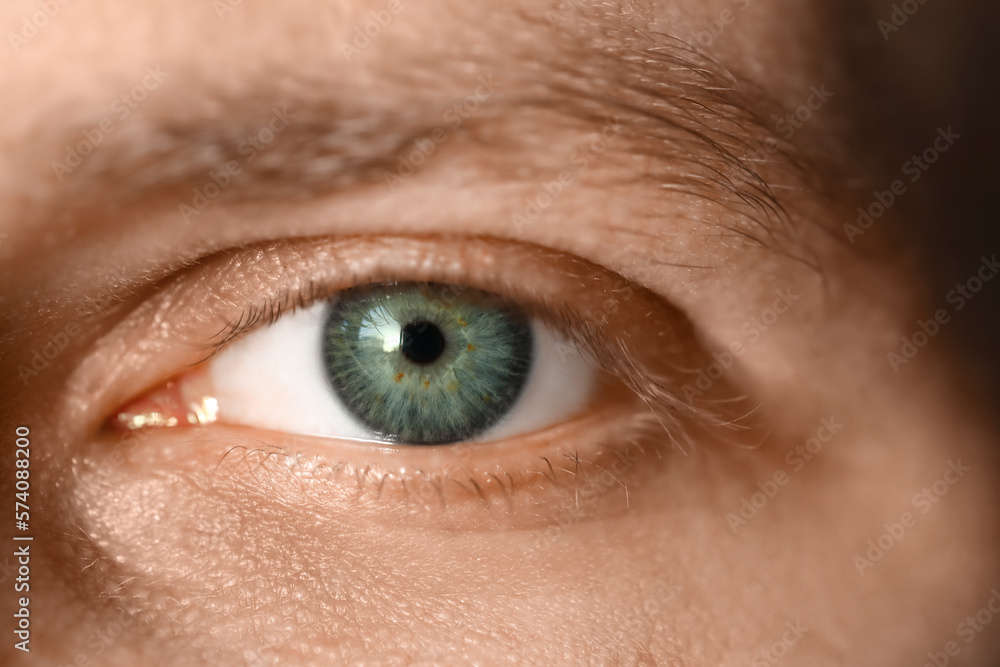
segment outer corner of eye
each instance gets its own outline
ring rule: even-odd
[[[124,414],[132,426],[168,426],[199,422],[188,405],[210,394],[220,422],[294,434],[405,445],[436,445],[463,442],[491,442],[545,429],[581,413],[592,399],[599,370],[554,328],[492,294],[466,287],[446,303],[435,297],[437,284],[396,283],[364,286],[341,291],[331,299],[284,315],[268,327],[253,331],[221,351],[203,371],[178,380],[166,396],[185,413],[172,416],[162,411],[143,414],[133,408]]]

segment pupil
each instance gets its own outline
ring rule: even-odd
[[[435,325],[426,321],[415,321],[404,326],[401,333],[401,351],[406,358],[416,364],[428,364],[438,359],[445,347],[445,339],[440,329]]]

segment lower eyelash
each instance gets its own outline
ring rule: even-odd
[[[328,463],[318,457],[292,453],[262,442],[262,447],[249,447],[243,444],[230,448],[215,468],[215,474],[226,465],[248,466],[258,486],[265,486],[258,475],[278,472],[292,476],[304,493],[314,491],[320,497],[329,487],[322,482],[337,482],[336,488],[342,490],[344,480],[354,480],[357,495],[353,501],[363,504],[375,499],[382,503],[394,499],[401,509],[418,509],[432,504],[446,510],[457,497],[479,499],[478,506],[488,511],[496,522],[518,516],[521,527],[528,527],[523,522],[535,514],[541,497],[548,503],[582,512],[616,487],[621,490],[621,499],[627,509],[630,500],[628,475],[619,476],[612,471],[612,462],[637,448],[640,454],[634,459],[645,461],[648,454],[658,447],[659,423],[648,414],[632,417],[625,433],[617,432],[614,444],[601,444],[598,457],[586,458],[577,447],[555,454],[540,455],[528,466],[518,469],[502,466],[496,471],[473,474],[466,467],[458,465],[431,473],[415,470],[400,474],[388,471],[373,463],[361,465],[348,461]],[[518,512],[519,507],[526,503],[531,513]],[[524,494],[526,486],[534,487],[534,493]]]

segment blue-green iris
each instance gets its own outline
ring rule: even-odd
[[[525,316],[494,295],[468,288],[430,283],[402,283],[360,287],[340,292],[326,319],[323,335],[323,354],[328,380],[347,408],[382,438],[408,444],[439,444],[465,440],[488,429],[510,410],[524,386],[532,360],[532,333]]]

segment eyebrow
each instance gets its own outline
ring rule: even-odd
[[[544,71],[498,67],[506,88],[483,102],[480,108],[449,135],[450,151],[457,144],[489,144],[493,157],[532,147],[520,122],[537,111],[576,120],[596,130],[612,121],[622,128],[621,154],[646,157],[644,173],[634,175],[660,190],[700,198],[739,214],[733,231],[757,240],[780,233],[788,225],[787,198],[775,194],[776,177],[784,190],[807,190],[803,157],[795,147],[776,137],[761,118],[773,104],[759,90],[680,41],[661,35],[647,35],[644,43],[587,51],[584,58],[553,50]],[[59,174],[56,164],[90,126],[63,128],[49,144],[66,148],[47,151],[52,158],[44,186],[32,189],[47,219],[85,216],[89,212],[146,200],[185,202],[191,199],[191,189],[224,180],[234,163],[240,170],[226,182],[226,197],[238,199],[306,197],[384,181],[403,155],[444,126],[443,117],[453,99],[435,100],[426,96],[373,107],[361,92],[320,85],[298,85],[296,96],[268,95],[262,90],[253,96],[227,97],[189,85],[182,94],[194,97],[191,107],[213,109],[211,116],[160,117],[147,113],[111,135],[70,173]],[[254,138],[269,140],[250,162],[246,159]],[[294,118],[277,132],[272,127],[276,118]],[[529,54],[512,55],[515,64],[526,62]],[[39,126],[59,127],[58,121],[39,120]]]

